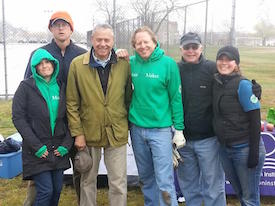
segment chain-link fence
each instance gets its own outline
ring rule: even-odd
[[[130,43],[133,32],[138,28],[145,25],[149,26],[157,35],[158,40],[162,48],[165,49],[167,54],[173,54],[173,51],[178,50],[180,36],[187,31],[192,31],[200,33],[204,37],[203,33],[206,27],[207,22],[206,19],[207,5],[205,0],[201,1],[181,7],[175,8],[170,11],[165,10],[152,13],[152,14],[145,17],[140,16],[136,18],[118,22],[115,27],[116,47],[128,49],[132,53],[131,43]],[[0,92],[0,96],[12,96],[16,89],[19,83],[23,78],[25,68],[29,59],[30,53],[35,49],[50,42],[52,38],[52,35],[49,30],[41,31],[29,31],[28,29],[15,27],[5,21],[4,9],[2,9],[2,14],[3,20],[1,26],[0,39],[2,44],[0,46],[0,64],[4,66],[5,70],[3,69],[0,70],[0,83],[1,87]],[[84,47],[90,47],[90,31],[85,34],[74,31],[72,38],[74,42]],[[6,9],[10,11],[10,7]]]
[[[138,28],[145,25],[150,27],[156,34],[159,42],[169,55],[174,49],[179,47],[179,40],[182,34],[186,33],[187,31],[191,31],[199,33],[202,36],[203,42],[205,37],[204,32],[207,27],[207,21],[206,17],[207,7],[207,1],[198,1],[198,2],[180,7],[175,8],[172,10],[166,10],[160,11],[153,13],[148,17],[139,16],[139,17],[132,19],[123,21],[116,24],[116,43],[117,47],[131,49],[131,44],[130,44],[132,33]],[[205,14],[201,14],[202,10]],[[193,18],[197,21],[192,21]]]
[[[132,53],[131,43],[131,36],[136,29],[144,25],[150,26],[157,35],[158,41],[167,54],[173,57],[179,57],[179,39],[186,32],[191,31],[200,33],[206,54],[208,45],[214,45],[218,46],[227,44],[229,40],[229,30],[224,32],[212,32],[212,29],[208,28],[210,25],[208,17],[208,7],[213,5],[212,0],[198,0],[196,2],[169,10],[164,10],[152,13],[146,17],[141,16],[116,23],[115,30],[116,44],[116,48],[125,48]],[[0,32],[0,96],[8,97],[14,93],[18,85],[23,78],[24,72],[31,52],[35,49],[51,41],[52,35],[47,28],[47,23],[50,13],[46,16],[34,16],[43,19],[45,26],[43,31],[31,31],[27,28],[16,27],[8,23],[9,21],[5,21],[4,9],[2,4],[2,18]],[[89,48],[90,42],[90,32],[82,33],[75,30],[72,36],[73,41],[85,48]],[[240,44],[256,46],[261,44],[261,39],[253,37],[245,38],[238,36],[236,38],[237,45]],[[12,12],[12,8],[7,8],[8,12]],[[82,15],[80,12],[78,16],[73,18],[78,18]],[[230,16],[228,19],[230,23]]]

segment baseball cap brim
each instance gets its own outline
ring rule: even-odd
[[[228,52],[224,51],[220,53],[219,53],[217,57],[217,59],[221,59],[219,58],[223,55],[227,56],[230,60],[234,60],[234,58],[232,54]]]
[[[185,46],[189,44],[195,44],[199,45],[202,43],[200,42],[199,41],[194,39],[190,39],[190,40],[183,41],[181,45],[181,46]]]

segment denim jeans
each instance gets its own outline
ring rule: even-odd
[[[172,153],[172,131],[170,127],[164,128],[142,128],[132,124],[130,131],[133,150],[138,170],[141,187],[144,197],[144,206],[165,206],[169,205],[173,206],[177,206],[178,204],[176,197],[174,182],[173,168]]]
[[[259,186],[260,178],[265,159],[265,153],[266,153],[264,145],[261,138],[259,146],[259,160],[258,165],[254,168],[248,168],[247,163],[249,151],[249,146],[248,144],[241,147],[231,147],[221,146],[220,151],[221,161],[227,178],[230,182],[236,194],[239,199],[242,206],[260,206],[260,197]]]
[[[177,170],[179,184],[184,197],[186,202],[186,206],[201,206],[203,202],[205,206],[226,206],[225,189],[225,177],[223,169],[220,161],[219,154],[219,149],[220,145],[216,137],[211,137],[204,139],[200,140],[192,141],[187,140],[186,145],[178,151],[183,159],[183,163],[181,162],[179,163],[178,172]]]
[[[45,171],[33,176],[33,179],[35,183],[36,191],[37,191],[35,200],[34,205],[35,206],[57,206],[58,204],[62,188],[63,182],[63,170],[53,170],[51,171]]]
[[[183,197],[183,194],[182,193],[178,182],[177,171],[178,170],[174,169],[174,181],[176,193],[177,199],[180,197]]]

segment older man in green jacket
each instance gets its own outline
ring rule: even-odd
[[[104,159],[108,174],[109,190],[109,201],[111,206],[123,206],[127,204],[127,184],[126,161],[126,144],[128,140],[128,120],[127,122],[128,107],[130,103],[131,89],[131,75],[129,63],[126,60],[118,59],[113,49],[114,39],[112,28],[108,25],[98,25],[94,28],[91,36],[92,48],[90,51],[74,59],[71,64],[68,77],[67,90],[67,110],[69,126],[72,136],[75,137],[75,145],[79,150],[83,150],[87,147],[93,162],[92,168],[81,174],[81,179],[80,206],[96,206],[96,184],[99,165],[101,157],[101,148],[104,148]]]

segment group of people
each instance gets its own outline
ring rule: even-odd
[[[48,26],[53,35],[52,42],[33,52],[26,70],[25,79],[20,84],[14,96],[12,111],[14,125],[23,138],[23,179],[31,180],[25,205],[54,206],[58,204],[62,186],[64,170],[70,167],[69,156],[73,161],[76,153],[90,157],[91,166],[83,172],[74,167],[74,181],[79,205],[84,206],[96,205],[97,177],[102,151],[104,151],[104,160],[107,170],[109,190],[108,196],[110,206],[127,205],[127,164],[126,160],[129,129],[141,187],[144,197],[144,205],[169,205],[173,206],[178,205],[174,183],[174,166],[179,165],[176,169],[180,188],[186,200],[186,206],[221,206],[226,205],[225,186],[225,175],[231,183],[242,205],[260,205],[259,192],[260,175],[265,156],[265,150],[260,135],[260,105],[257,92],[259,85],[254,85],[242,76],[240,70],[240,56],[237,48],[230,46],[222,47],[217,54],[216,63],[208,60],[202,54],[202,45],[199,35],[191,32],[184,34],[180,40],[181,60],[178,64],[171,58],[165,55],[151,29],[147,27],[138,28],[133,34],[131,42],[135,54],[129,58],[127,51],[120,49],[114,50],[114,32],[108,24],[101,24],[94,27],[91,36],[92,47],[88,52],[75,45],[70,39],[73,29],[73,21],[67,12],[59,11],[52,15]],[[182,161],[176,162],[173,150],[178,150]]]

